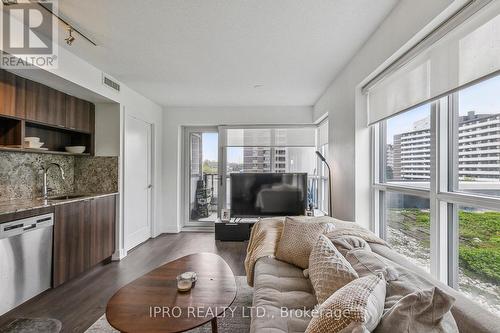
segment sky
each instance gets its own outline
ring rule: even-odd
[[[203,148],[202,146],[203,152],[203,160],[217,161],[218,159],[218,133],[214,133],[210,132],[211,133],[203,133],[202,136]]]

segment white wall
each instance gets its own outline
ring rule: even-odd
[[[359,223],[368,227],[370,215],[370,144],[365,102],[359,91],[360,84],[371,74],[387,64],[394,56],[416,42],[424,32],[437,25],[447,15],[441,14],[449,5],[456,6],[461,1],[443,0],[402,0],[393,10],[350,62],[334,80],[314,106],[313,117],[315,121],[328,113],[329,121],[329,153],[333,176],[333,211],[335,217],[348,220],[355,220]]]
[[[182,160],[182,126],[208,126],[225,125],[266,124],[312,124],[312,107],[289,107],[270,106],[266,107],[164,107],[163,130],[163,157],[163,197],[162,232],[179,232],[183,223],[182,219],[184,215],[182,211],[182,187],[183,183],[181,166]]]
[[[95,156],[120,156],[120,104],[116,103],[95,103]]]

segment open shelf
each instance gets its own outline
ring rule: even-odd
[[[0,146],[19,147],[22,145],[22,133],[23,125],[21,120],[13,118],[3,117],[0,120]]]
[[[25,152],[66,155],[82,155],[84,156],[93,154],[93,134],[85,132],[52,126],[15,118],[0,116],[0,151],[21,152]],[[34,149],[24,147],[24,137],[39,137],[40,141],[44,143],[43,147],[48,150]],[[86,146],[86,151],[81,154],[70,153],[65,151],[65,146]]]
[[[89,152],[89,148],[91,147],[91,134],[73,131],[61,128],[56,128],[49,126],[42,125],[37,123],[32,123],[27,121],[25,129],[25,137],[39,137],[41,142],[44,142],[44,147],[53,152],[65,152],[65,146],[86,146],[86,152]]]

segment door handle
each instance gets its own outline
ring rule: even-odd
[[[154,186],[151,184],[150,185],[149,184],[147,188],[150,189]]]

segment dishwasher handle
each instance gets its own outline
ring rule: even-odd
[[[14,236],[18,235],[35,230],[39,229],[53,226],[53,213],[28,218],[0,224],[0,239],[8,238]]]
[[[35,229],[37,226],[36,222],[35,224],[33,224],[26,226],[23,227],[23,231],[27,231],[33,229]]]

